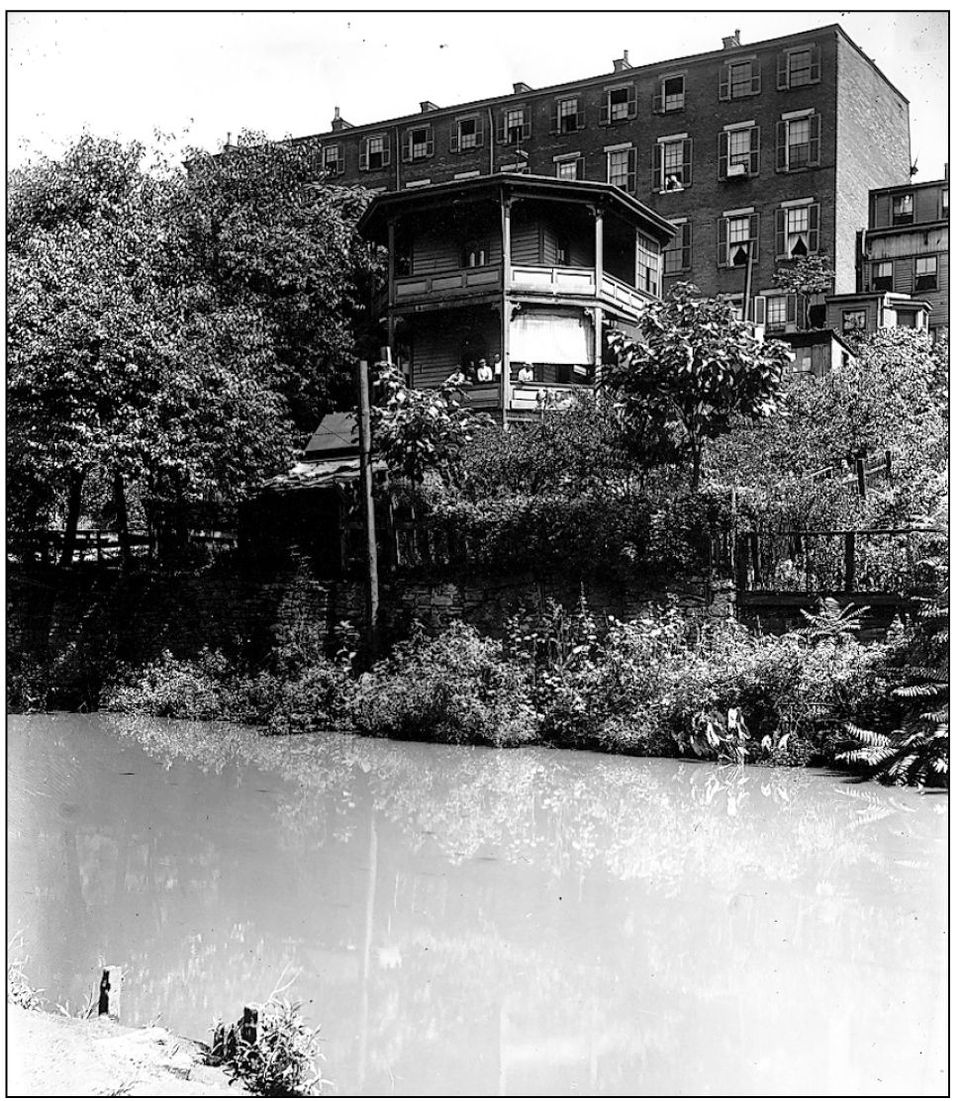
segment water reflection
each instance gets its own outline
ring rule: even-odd
[[[499,751],[379,742],[340,736],[270,740],[232,726],[99,716],[39,716],[10,720],[12,923],[25,925],[39,985],[77,999],[99,954],[128,963],[127,1010],[143,1022],[157,1016],[200,1035],[212,1017],[267,994],[287,966],[300,969],[296,987],[325,1036],[326,1072],[341,1093],[573,1093],[938,1092],[944,1088],[944,800],[849,784],[810,772],[720,769],[709,765],[533,751]]]

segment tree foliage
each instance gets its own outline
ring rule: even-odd
[[[757,420],[778,412],[782,374],[789,361],[788,347],[778,342],[758,342],[750,325],[735,318],[728,304],[720,299],[698,299],[691,284],[678,284],[662,301],[654,303],[642,316],[636,337],[617,331],[608,338],[615,362],[605,369],[603,380],[630,445],[648,461],[689,461],[693,488],[698,488],[704,443],[730,431],[737,417]]]

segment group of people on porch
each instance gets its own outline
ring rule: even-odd
[[[464,372],[467,381],[482,384],[493,382],[496,378],[500,379],[502,371],[502,362],[499,355],[491,366],[485,357],[480,357],[476,364],[472,361],[467,362]],[[522,384],[534,382],[534,369],[532,363],[524,362],[518,367],[517,376],[517,383]]]

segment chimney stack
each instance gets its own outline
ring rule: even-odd
[[[346,128],[349,128],[353,125],[341,118],[339,106],[334,108],[334,116],[331,122],[331,131],[339,131]]]
[[[628,51],[624,49],[622,58],[614,59],[612,63],[614,72],[622,72],[631,68]]]
[[[723,49],[734,49],[740,47],[740,30],[737,28],[732,36],[723,36]]]
[[[513,94],[520,94],[533,91],[532,90],[531,86],[524,82],[515,82],[513,85]]]
[[[420,109],[421,113],[427,113],[427,112],[439,110],[438,105],[428,100],[420,102]]]

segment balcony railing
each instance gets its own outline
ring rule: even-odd
[[[518,290],[535,290],[558,294],[582,294],[591,296],[595,294],[595,276],[593,268],[529,265],[511,265],[511,288]]]
[[[500,285],[501,277],[501,269],[499,265],[490,265],[483,267],[447,270],[439,273],[402,277],[395,280],[395,301],[402,301],[437,295],[447,295],[489,289]]]

